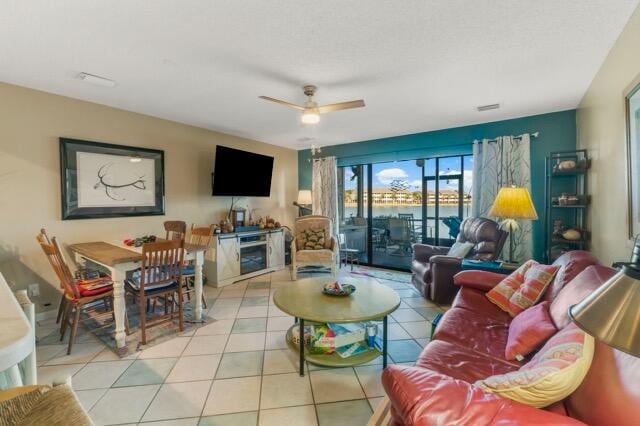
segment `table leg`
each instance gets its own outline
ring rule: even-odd
[[[193,313],[192,322],[202,322],[202,305],[203,283],[203,273],[204,255],[204,251],[199,251],[195,253],[195,274],[194,285],[195,295],[192,301],[193,305]]]
[[[299,319],[299,372],[300,376],[304,376],[304,319],[300,318]]]
[[[383,369],[386,368],[387,364],[387,323],[388,321],[387,316],[384,316],[383,321]]]
[[[125,320],[126,302],[125,298],[124,281],[126,277],[126,272],[122,271],[118,268],[110,268],[110,271],[113,283],[113,305],[115,320],[115,336],[117,352],[121,356],[126,355],[128,351],[126,344]]]

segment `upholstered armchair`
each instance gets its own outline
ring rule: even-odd
[[[457,287],[453,284],[453,276],[461,271],[463,258],[459,257],[447,256],[450,247],[433,246],[424,244],[413,244],[414,251],[411,269],[412,273],[412,283],[425,297],[437,303],[451,303],[457,291]],[[460,226],[460,231],[455,242],[468,242],[473,243],[473,247],[465,258],[481,260],[496,260],[499,256],[509,233],[502,230],[496,222],[487,218],[471,217],[464,220]]]
[[[336,240],[332,234],[332,220],[325,216],[311,215],[297,218],[295,225],[295,233],[291,245],[292,274],[293,280],[297,279],[297,272],[299,267],[304,266],[323,266],[330,267],[333,276],[336,275],[339,246]],[[317,233],[324,230],[324,238],[320,241],[315,240],[313,244],[307,241],[309,233]]]

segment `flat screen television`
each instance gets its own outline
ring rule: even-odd
[[[271,185],[274,158],[272,157],[218,145],[216,151],[214,171],[212,175],[212,196],[238,196],[269,197]]]

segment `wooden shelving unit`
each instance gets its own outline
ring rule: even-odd
[[[563,253],[573,250],[588,250],[590,234],[586,226],[587,215],[590,204],[590,197],[587,192],[587,175],[590,165],[586,150],[576,150],[572,151],[554,152],[547,156],[545,171],[546,180],[545,203],[545,261],[550,264]],[[581,234],[579,239],[574,240],[563,238],[562,233],[569,229],[575,229]]]

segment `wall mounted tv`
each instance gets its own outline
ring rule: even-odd
[[[274,157],[262,155],[218,145],[216,149],[215,166],[212,176],[212,196],[238,196],[269,197],[271,185]]]

